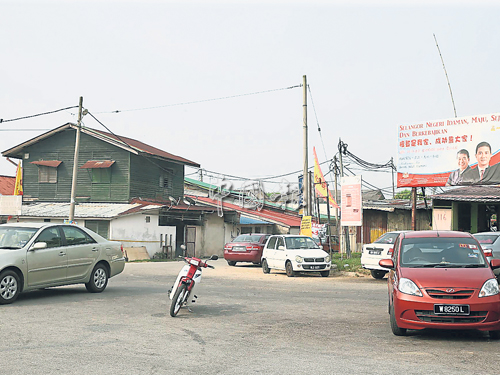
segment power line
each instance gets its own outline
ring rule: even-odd
[[[115,113],[137,111],[150,110],[154,109],[170,107],[208,102],[213,101],[223,100],[240,97],[247,96],[255,95],[277,91],[287,90],[302,87],[302,83],[298,85],[275,89],[266,90],[262,91],[242,94],[233,95],[229,96],[207,99],[193,101],[177,103],[164,105],[150,107],[140,108],[124,110],[118,110],[101,112],[97,112],[97,114],[108,113]]]
[[[0,119],[0,123],[16,121],[25,119],[32,118],[45,115],[56,113],[62,111],[71,109],[78,108],[78,106],[70,106],[72,107],[68,107],[52,111],[41,113],[33,115],[26,116],[12,119],[4,120],[5,119]]]

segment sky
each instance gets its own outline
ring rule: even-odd
[[[277,1],[168,1],[43,1],[3,0],[0,5],[0,120],[0,151],[4,151],[49,130],[78,119],[76,109],[14,121],[10,120],[78,105],[79,97],[83,96],[83,106],[113,133],[138,140],[201,165],[205,182],[219,182],[223,175],[256,180],[276,176],[273,189],[286,182],[294,183],[303,164],[303,77],[307,77],[307,90],[309,166],[313,167],[313,146],[326,175],[341,139],[352,154],[370,163],[385,164],[392,158],[397,162],[399,125],[455,117],[450,91],[434,36],[438,42],[450,83],[458,116],[489,114],[499,111],[500,7],[493,1]],[[392,191],[392,174],[388,171],[375,173],[358,170],[354,164],[346,162],[347,174],[359,174],[372,186]],[[2,157],[0,161],[0,175],[15,175],[15,166]],[[107,131],[87,114],[83,119],[84,126]],[[199,178],[197,169],[186,168],[186,176]],[[242,180],[232,179],[233,187],[238,188]]]

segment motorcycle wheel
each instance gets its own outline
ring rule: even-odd
[[[186,299],[188,294],[187,286],[186,284],[182,284],[180,285],[179,285],[175,293],[171,303],[170,310],[170,316],[175,317],[184,303]]]

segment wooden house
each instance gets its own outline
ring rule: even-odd
[[[169,201],[169,196],[178,199],[183,197],[184,171],[185,165],[199,167],[199,164],[148,145],[136,140],[81,126],[76,195],[76,202],[94,202],[127,203],[136,198]],[[23,168],[24,201],[69,202],[71,195],[72,176],[77,125],[68,123],[2,152],[2,156],[22,160]]]

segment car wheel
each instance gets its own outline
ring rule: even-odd
[[[295,275],[295,270],[294,272],[293,267],[290,261],[287,261],[285,266],[286,274],[289,277],[294,277]]]
[[[320,273],[322,277],[328,277],[330,273],[330,270],[326,270],[328,271],[321,271]]]
[[[263,273],[265,274],[269,274],[270,272],[270,268],[268,267],[267,260],[265,259],[262,260],[262,265]]]
[[[489,331],[489,335],[490,339],[496,340],[500,339],[500,331]]]
[[[228,265],[231,266],[235,266],[237,262],[233,261],[227,261]]]
[[[91,275],[89,282],[85,284],[87,290],[92,293],[98,293],[102,292],[106,288],[108,281],[108,272],[106,266],[102,263],[98,263],[94,268]]]
[[[376,279],[383,279],[383,278],[387,272],[386,271],[376,270],[371,270],[371,276]]]
[[[20,284],[19,277],[16,272],[10,270],[6,270],[0,274],[0,304],[9,304],[14,302],[17,298],[20,292]]]
[[[393,334],[397,336],[405,336],[407,330],[404,328],[402,328],[398,327],[396,320],[394,309],[394,306],[390,306],[390,323],[391,329]]]

